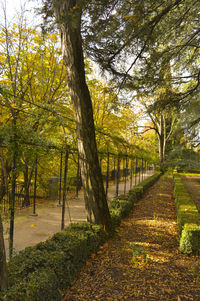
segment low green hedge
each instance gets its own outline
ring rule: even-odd
[[[111,200],[110,205],[110,212],[113,225],[115,227],[120,225],[122,219],[128,215],[133,207],[134,203],[134,202],[129,199],[128,198],[127,196],[122,198],[120,195],[119,197]]]
[[[158,172],[156,173],[152,176],[148,178],[147,178],[139,184],[139,188],[141,186],[143,188],[143,192],[144,191],[150,187],[157,181],[161,174],[162,173]]]
[[[158,172],[156,173],[150,177],[147,178],[136,186],[129,191],[129,196],[131,197],[132,195],[132,198],[137,200],[141,198],[144,192],[156,182],[159,178],[161,174],[161,172]]]
[[[98,249],[107,239],[108,235],[101,226],[83,222],[85,223],[73,223],[64,230],[55,234],[49,239],[44,242],[39,243],[33,247],[28,247],[18,253],[8,264],[10,287],[8,291],[1,293],[0,300],[13,301],[56,301],[62,299],[62,295],[61,290],[71,283],[79,269],[85,264],[87,257]]]
[[[180,238],[180,242],[179,246],[181,251],[186,254],[192,254],[199,253],[200,249],[200,215],[196,206],[191,197],[188,193],[183,183],[179,174],[175,172],[173,176],[174,182],[174,191],[177,213],[177,222],[179,230]]]
[[[71,284],[76,275],[78,270],[84,265],[89,255],[97,251],[102,244],[108,239],[108,235],[100,225],[93,225],[84,221],[83,223],[73,223],[64,230],[55,234],[49,239],[44,242],[41,242],[32,247],[28,247],[18,253],[8,264],[9,276],[9,290],[0,293],[0,301],[60,301],[62,298],[62,289]],[[123,218],[128,215],[137,200],[141,197],[143,192],[157,180],[160,174],[156,174],[142,182],[137,186],[130,190],[128,194],[119,196],[118,198],[111,200],[110,207],[111,216],[114,227],[118,226]]]
[[[127,216],[133,207],[135,202],[140,199],[145,191],[157,181],[161,174],[162,173],[155,173],[154,175],[148,178],[147,178],[138,185],[133,187],[129,192],[129,193],[125,195],[121,195],[114,199],[110,201],[110,210],[111,216],[114,226],[116,226],[120,225],[121,220],[126,216]]]

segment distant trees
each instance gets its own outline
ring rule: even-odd
[[[177,91],[172,87],[172,78],[170,62],[165,62],[161,70],[160,75],[160,82],[155,91],[152,91],[152,94],[144,92],[138,92],[139,100],[145,110],[145,114],[150,118],[152,125],[144,127],[143,133],[153,129],[157,135],[158,143],[158,149],[160,162],[161,164],[164,162],[166,153],[167,147],[169,140],[175,132],[175,128],[178,121],[178,115],[180,111],[179,102],[175,103],[174,100],[178,96],[176,95]]]

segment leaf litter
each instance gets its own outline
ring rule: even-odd
[[[184,301],[200,301],[200,256],[187,256],[181,253],[178,248],[178,230],[176,222],[176,217],[175,204],[173,196],[173,185],[171,176],[166,179],[162,178],[152,187],[151,187],[133,209],[128,218],[123,220],[114,237],[101,247],[100,251],[90,257],[71,286],[65,289],[63,301],[80,301],[78,300],[91,301],[97,300],[106,301],[130,300],[163,301],[167,300]]]

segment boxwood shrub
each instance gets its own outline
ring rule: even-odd
[[[200,247],[200,226],[196,224],[192,224],[185,223],[185,224],[182,231],[180,239],[180,250],[186,254],[192,254],[199,253]]]
[[[9,277],[9,289],[0,293],[0,301],[58,301],[62,299],[62,289],[71,284],[78,271],[85,263],[88,256],[97,251],[102,244],[108,239],[108,235],[100,225],[95,225],[85,222],[80,223],[73,223],[62,231],[55,234],[48,240],[39,243],[32,247],[28,247],[21,251],[8,263]],[[137,186],[130,190],[128,194],[120,196],[110,201],[110,211],[113,227],[120,225],[121,219],[128,215],[137,200],[141,197],[143,192],[157,180],[160,174],[156,174],[142,182]]]
[[[10,285],[9,290],[0,293],[0,300],[13,301],[56,301],[62,299],[62,289],[71,283],[78,271],[85,263],[88,256],[92,253],[97,251],[100,246],[107,240],[108,235],[101,226],[85,222],[83,223],[76,223],[72,224],[62,231],[57,233],[44,242],[40,242],[33,247],[29,247],[19,252],[16,256],[12,258],[8,265],[9,273],[9,283]]]
[[[129,195],[131,199],[132,197],[134,201],[140,199],[145,191],[155,183],[159,178],[161,174],[161,172],[156,172],[155,174],[147,178],[140,183],[129,191]]]
[[[118,226],[123,218],[128,215],[131,210],[136,202],[140,199],[145,191],[157,181],[161,174],[162,173],[156,173],[152,176],[139,183],[139,185],[135,186],[130,190],[128,194],[124,195],[121,195],[114,199],[110,201],[110,210],[112,221],[114,225],[114,226]]]
[[[177,213],[177,222],[179,230],[180,237],[180,241],[179,246],[181,251],[186,254],[192,254],[199,253],[200,249],[200,215],[196,206],[181,180],[181,176],[175,171],[173,176],[174,182],[174,191]]]

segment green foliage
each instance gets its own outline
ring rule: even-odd
[[[151,260],[147,255],[144,248],[142,246],[141,248],[137,247],[134,243],[130,243],[130,248],[131,248],[133,253],[132,256],[132,260],[135,265],[139,264],[139,263],[141,260],[141,255],[142,257],[142,263],[149,263]]]
[[[195,152],[195,148],[192,148],[192,146],[189,146],[189,142],[186,138],[182,137],[184,138],[179,139],[178,138],[176,143],[179,145],[174,145],[173,148],[168,155],[166,160],[163,165],[164,168],[168,168],[169,166],[174,169],[176,168],[179,173],[184,172],[199,173],[200,169],[199,152],[197,151],[198,147]],[[190,139],[190,144],[193,140],[194,145],[195,144],[195,140],[194,139]],[[185,139],[185,141],[181,143],[180,141],[181,139]]]
[[[87,245],[88,253],[90,254],[96,251],[99,247],[99,246],[103,244],[108,237],[107,233],[104,231],[102,231],[102,227],[98,225],[92,225],[88,223],[72,223],[69,227],[70,231],[75,231],[76,234],[76,231],[83,232],[87,239]]]
[[[34,272],[30,274],[26,280],[23,280],[12,286],[5,294],[3,298],[3,300],[15,301],[43,301],[44,299],[48,301],[58,301],[62,299],[61,293],[58,289],[59,281],[54,271],[50,269],[39,269]]]
[[[28,296],[28,300],[33,301],[37,300],[38,301],[43,301],[44,299],[50,301],[52,300],[57,301],[61,300],[61,295],[59,290],[57,289],[59,285],[59,279],[56,275],[54,271],[50,269],[45,269],[43,270],[38,270],[31,274],[29,278],[27,289],[26,291]]]
[[[200,249],[200,225],[194,224],[190,223],[192,224],[185,223],[181,234],[180,243],[180,250],[184,253],[189,255],[190,254],[195,254],[199,253]]]
[[[70,284],[80,268],[84,265],[87,258],[90,254],[97,251],[100,245],[104,243],[108,236],[101,226],[97,225],[92,225],[88,223],[79,223],[71,225],[61,232],[57,233],[51,238],[44,242],[42,242],[33,247],[29,247],[22,251],[9,262],[9,273],[10,287],[8,291],[1,294],[2,300],[15,301],[20,301],[24,300],[31,301],[40,301],[44,300],[51,301],[61,300],[61,295],[60,290]]]
[[[196,206],[191,197],[186,190],[182,182],[179,174],[174,173],[174,191],[176,204],[177,214],[177,220],[180,236],[180,250],[184,253],[188,254],[195,253],[199,252],[200,246],[199,242],[200,240],[200,215]]]
[[[121,195],[117,198],[111,200],[110,205],[110,212],[113,225],[116,226],[120,225],[121,219],[128,215],[131,210],[133,207],[135,202],[141,198],[144,192],[145,191],[151,186],[155,183],[155,181],[159,178],[161,173],[157,173],[152,176],[148,178],[143,181],[138,185],[131,189],[127,195]]]
[[[132,256],[132,260],[134,264],[138,264],[138,255],[139,255],[143,254],[144,250],[144,248],[140,248],[135,245],[136,244],[130,243],[130,248],[131,248],[133,252]]]
[[[143,191],[143,187],[140,185],[141,183],[140,184],[134,187],[129,193],[134,193],[136,198],[136,199],[140,199],[142,197]]]
[[[174,189],[175,199],[176,203],[177,213],[177,221],[180,233],[181,233],[185,224],[185,223],[189,223],[200,224],[200,216],[198,212],[197,208],[191,197],[186,190],[186,189],[183,184],[179,175],[178,174],[174,174],[174,184],[175,182]]]
[[[113,225],[115,226],[113,227],[120,225],[121,220],[128,215],[133,207],[133,202],[129,200],[122,200],[118,198],[111,200],[110,206],[111,208],[110,212]]]
[[[199,60],[198,35],[195,33],[199,23],[199,18],[200,2],[187,0],[171,1],[164,0],[154,1],[147,0],[143,1],[135,1],[133,6],[130,1],[115,1],[110,9],[110,1],[92,1],[83,12],[90,15],[90,16],[84,24],[82,29],[86,53],[112,74],[115,80],[119,79],[119,89],[124,87],[130,90],[134,96],[137,92],[137,99],[141,98],[144,103],[143,113],[144,109],[148,112],[152,122],[149,126],[149,130],[153,128],[155,129],[161,142],[166,143],[166,155],[173,149],[176,139],[179,146],[180,142],[175,131],[178,121],[181,117],[182,129],[188,128],[189,136],[184,129],[184,135],[193,140],[194,137],[198,138],[199,128],[199,96],[198,89],[199,83],[198,68]],[[194,110],[191,112],[192,105],[192,100],[196,101]],[[160,157],[162,161],[163,154],[160,148]],[[161,122],[161,114],[164,122]],[[187,118],[184,115],[185,109]],[[187,75],[184,73],[187,69]],[[187,105],[184,110],[185,103]],[[139,48],[141,52],[137,51]]]
[[[162,173],[158,172],[156,173],[152,176],[147,178],[132,189],[129,192],[130,197],[131,195],[135,195],[136,199],[137,199],[141,198],[144,191],[150,187],[157,181],[161,174]]]
[[[116,209],[111,208],[110,210],[110,214],[113,226],[114,227],[116,227],[120,225],[122,217],[121,216],[121,212],[120,208]]]

